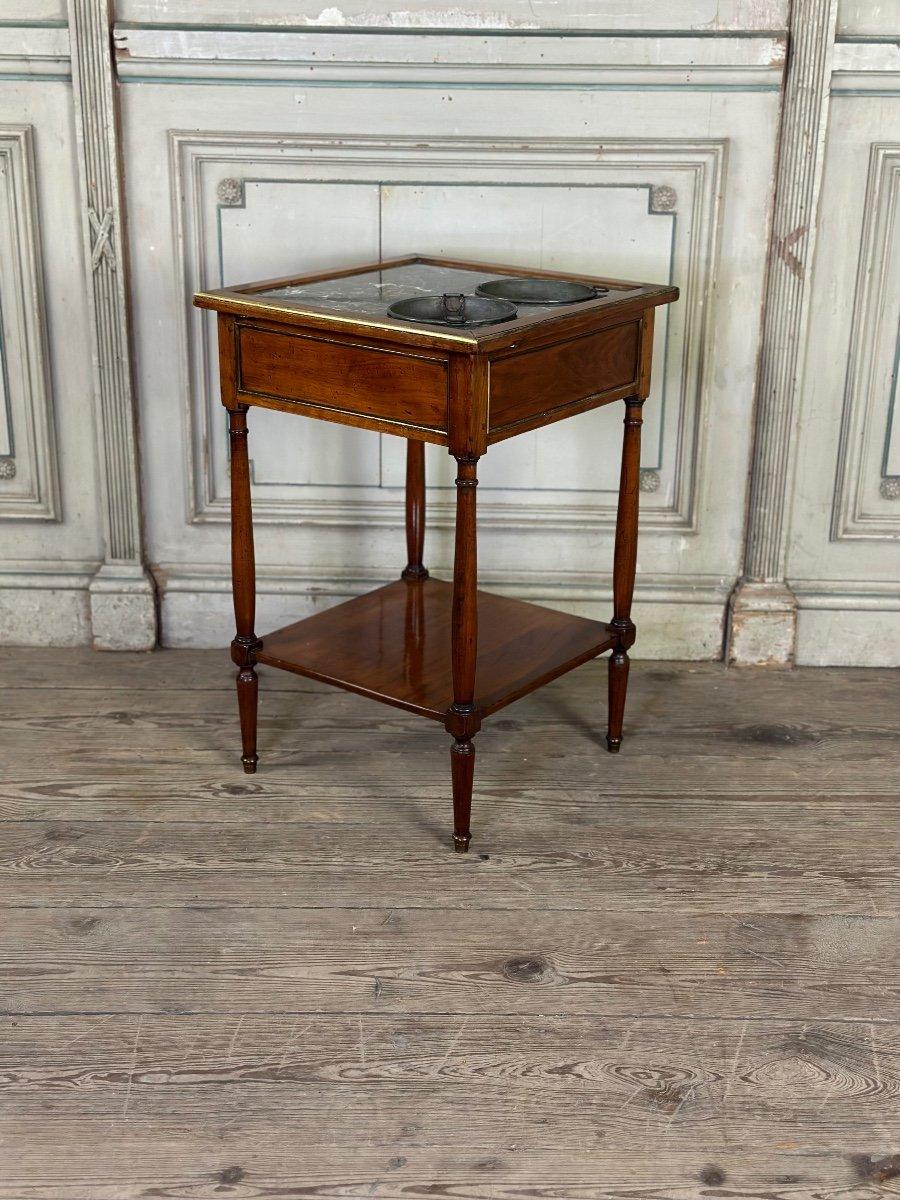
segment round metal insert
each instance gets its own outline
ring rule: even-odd
[[[516,305],[505,300],[482,296],[454,293],[450,294],[419,296],[394,303],[387,310],[388,315],[401,320],[460,328],[467,328],[494,324],[514,319],[517,314]]]
[[[609,288],[584,284],[579,282],[561,279],[534,277],[508,277],[488,281],[479,285],[476,289],[477,294],[521,304],[546,305],[563,305],[583,302],[608,294]]]

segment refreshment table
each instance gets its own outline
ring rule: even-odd
[[[231,447],[232,579],[237,633],[230,649],[235,663],[245,772],[256,771],[258,662],[314,678],[442,722],[452,738],[451,753],[455,849],[468,850],[475,750],[473,739],[485,717],[573,668],[610,650],[607,746],[612,753],[620,749],[631,645],[636,635],[630,615],[636,568],[641,412],[650,387],[654,308],[677,299],[676,288],[413,256],[322,275],[283,279],[199,293],[194,303],[218,311],[222,402],[228,411]],[[255,631],[255,572],[246,414],[252,406],[392,433],[407,439],[406,532],[408,562],[399,580],[259,638]],[[477,463],[490,444],[618,400],[626,405],[614,558],[613,615],[609,624],[476,590]],[[423,563],[425,520],[424,442],[446,446],[457,463],[455,553],[452,583],[431,578]]]

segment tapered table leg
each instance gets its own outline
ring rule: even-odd
[[[474,741],[470,738],[456,737],[451,747],[451,767],[454,813],[454,831],[453,835],[454,849],[461,854],[468,851],[471,837],[470,828],[471,801],[473,788],[475,756]]]
[[[255,564],[247,432],[246,405],[229,411],[229,430],[231,450],[231,542],[233,599],[237,634],[231,644],[231,658],[238,668],[237,688],[242,744],[242,763],[245,773],[255,773],[258,760],[257,741],[258,678],[255,669],[256,653],[261,643],[255,634]]]
[[[614,596],[614,614],[611,625],[617,637],[608,665],[608,717],[607,748],[612,754],[620,750],[629,668],[628,648],[634,643],[635,628],[631,620],[631,610],[636,570],[639,502],[640,447],[643,399],[632,397],[626,400],[620,484],[615,541],[613,590]]]
[[[407,439],[406,496],[406,526],[407,564],[402,573],[402,579],[424,579],[428,577],[428,572],[423,563],[424,538],[425,534],[425,476],[424,443]]]
[[[477,650],[477,559],[476,520],[477,456],[458,457],[456,520],[451,642],[452,662],[453,700],[448,716],[447,726],[454,735],[451,753],[454,817],[454,849],[459,852],[468,851],[470,841],[470,820],[475,754],[472,736],[479,726],[475,716],[474,696]]]

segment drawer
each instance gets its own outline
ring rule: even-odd
[[[239,329],[239,391],[275,399],[295,400],[300,406],[323,409],[322,417],[345,420],[353,415],[444,432],[447,428],[448,396],[448,373],[446,361],[305,335],[270,331],[243,325]]]
[[[635,320],[548,346],[505,357],[490,363],[489,433],[537,419],[553,410],[565,408],[637,383],[641,334],[641,321]]]

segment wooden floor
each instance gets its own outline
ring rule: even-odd
[[[605,669],[593,662],[498,715],[478,736],[472,853],[451,852],[448,737],[431,722],[284,674],[262,670],[260,767],[255,778],[241,774],[231,670],[224,653],[164,652],[149,656],[6,650],[1,655],[0,1196],[5,1200],[110,1200],[232,1197],[487,1200],[691,1200],[700,1196],[771,1200],[862,1200],[900,1194],[900,676],[888,671],[727,672],[717,666],[636,663],[622,755],[603,751]]]

